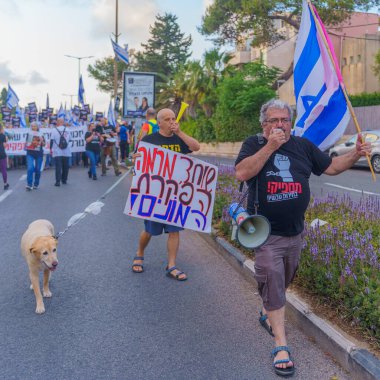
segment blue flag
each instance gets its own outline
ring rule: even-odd
[[[15,92],[14,91],[11,87],[9,83],[8,84],[8,89],[6,101],[6,104],[9,109],[11,109],[16,106],[18,105],[19,99]]]
[[[20,125],[22,128],[26,128],[27,126],[25,118],[25,114],[23,109],[22,111],[17,104],[16,109],[16,116],[20,118]]]
[[[129,63],[128,45],[124,45],[126,46],[125,49],[124,49],[111,39],[111,41],[116,58],[116,59],[121,61],[128,65]]]
[[[317,14],[315,8],[316,20],[315,20],[306,0],[304,0],[301,23],[297,40],[294,61],[294,83],[297,111],[297,118],[294,128],[295,135],[304,137],[311,141],[323,151],[333,145],[343,134],[350,119],[349,109],[340,82],[341,77],[329,55],[328,50],[323,40],[323,36],[329,38],[323,31],[324,27]],[[322,33],[318,29],[316,23],[319,23]]]
[[[82,75],[80,77],[79,83],[78,96],[78,100],[79,104],[85,105],[84,104],[84,92],[85,92],[83,84]]]
[[[110,102],[108,112],[108,117],[107,115],[108,120],[108,124],[114,127],[116,127],[116,123],[114,111],[112,104],[112,100],[110,100]]]
[[[65,118],[66,114],[65,109],[64,111],[63,107],[61,103],[60,108],[57,114],[57,118]]]

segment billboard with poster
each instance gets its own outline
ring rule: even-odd
[[[144,117],[148,108],[150,107],[154,107],[155,99],[155,76],[153,73],[135,72],[123,72],[123,117]]]

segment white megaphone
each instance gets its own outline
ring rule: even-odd
[[[261,215],[249,215],[246,210],[237,203],[232,203],[229,209],[229,213],[232,218],[233,227],[232,234],[232,240],[237,240],[243,247],[251,249],[261,247],[267,240],[271,231],[271,227],[267,218]]]

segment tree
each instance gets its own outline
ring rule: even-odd
[[[3,88],[0,95],[0,101],[2,106],[6,105],[7,93],[7,89],[5,88]]]
[[[373,67],[374,74],[378,77],[378,78],[380,82],[380,49],[377,54],[375,56],[375,63]]]
[[[107,57],[105,58],[96,60],[94,65],[88,65],[87,69],[90,77],[94,78],[97,82],[97,90],[108,93],[112,96],[114,95],[114,57]],[[118,82],[118,90],[122,89],[122,73],[130,67],[123,62],[119,61],[117,62]]]
[[[275,96],[275,91],[269,87],[279,73],[278,68],[269,68],[259,61],[246,64],[242,69],[235,69],[223,78],[218,88],[218,101],[215,114],[213,117],[213,123],[215,128],[217,141],[240,141],[244,139],[248,136],[257,133],[260,129],[259,118],[259,114],[262,104]]]
[[[164,82],[166,78],[170,78],[177,69],[187,61],[191,54],[189,50],[192,43],[192,39],[190,35],[186,38],[184,33],[181,33],[177,20],[177,16],[166,12],[163,16],[157,15],[153,26],[150,26],[150,32],[151,36],[146,44],[141,44],[144,50],[136,53],[136,64],[137,70],[141,71],[154,72],[160,75],[158,79],[159,82]]]
[[[228,42],[237,44],[243,40],[247,35],[253,35],[252,46],[270,46],[285,38],[281,32],[275,29],[273,21],[280,20],[293,27],[299,31],[300,17],[302,9],[302,0],[289,0],[285,1],[263,0],[215,0],[212,5],[208,7],[205,15],[203,16],[200,31],[203,35],[211,37],[216,44],[220,46]],[[354,10],[367,10],[372,6],[377,5],[378,0],[313,0],[313,3],[317,8],[321,18],[326,25],[334,25],[348,18]],[[292,68],[286,71],[280,78],[287,80],[292,74]]]

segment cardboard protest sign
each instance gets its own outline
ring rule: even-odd
[[[137,152],[142,155],[136,159],[135,172],[125,208],[124,213],[128,215],[207,233],[211,232],[211,225],[218,171],[217,167],[190,156],[174,152],[148,143],[140,142]]]

